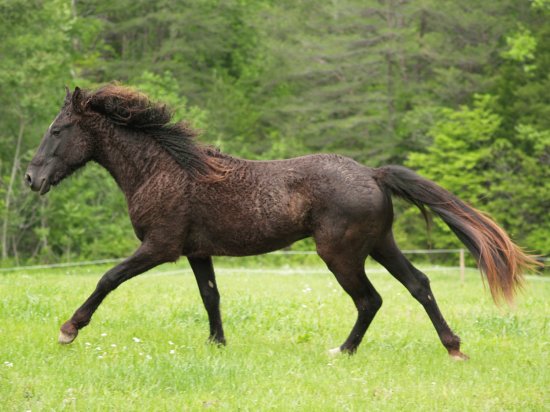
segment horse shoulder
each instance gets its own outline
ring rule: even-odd
[[[186,193],[189,189],[189,183],[183,174],[174,174],[167,170],[153,175],[142,184],[128,199],[128,210],[131,221],[137,236],[141,240],[153,232],[165,230],[172,236],[181,236],[181,232],[185,231],[189,206]]]

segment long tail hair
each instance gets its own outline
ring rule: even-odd
[[[523,281],[523,274],[540,265],[533,256],[527,255],[520,247],[513,243],[505,231],[496,224],[491,218],[460,200],[456,196],[429,180],[421,177],[411,170],[400,166],[386,166],[376,170],[376,178],[382,188],[390,189],[391,193],[408,201],[420,208],[426,217],[425,205],[445,222],[475,257],[482,273],[486,276],[493,299],[498,304],[502,298],[509,303],[512,303],[517,290],[521,288]]]

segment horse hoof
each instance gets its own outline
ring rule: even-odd
[[[457,350],[454,350],[449,352],[449,357],[450,355],[451,359],[458,361],[465,361],[469,359],[469,357],[465,354]]]
[[[77,336],[78,332],[77,330],[73,333],[68,333],[61,330],[58,338],[58,342],[61,344],[68,344],[72,343]]]
[[[218,347],[224,347],[226,346],[226,342],[225,338],[220,338],[212,337],[212,336],[208,338],[208,343],[214,345]]]
[[[339,355],[342,352],[340,348],[341,347],[337,347],[337,348],[330,349],[328,352],[329,356],[333,356],[332,357]]]

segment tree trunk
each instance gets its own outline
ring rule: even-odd
[[[3,220],[1,241],[2,247],[2,259],[6,259],[8,256],[8,230],[10,215],[10,205],[12,197],[13,185],[19,168],[20,156],[20,148],[25,126],[25,122],[23,118],[20,118],[19,125],[19,130],[17,138],[16,147],[12,165],[11,173],[6,194],[4,203],[5,205],[4,216]]]
[[[394,4],[392,0],[387,1],[386,20],[388,30],[393,36],[391,37],[392,47],[388,47],[385,54],[386,62],[386,82],[387,104],[387,129],[389,136],[394,137],[395,129],[395,106],[394,73],[393,68],[394,62],[394,58],[393,54],[397,54],[397,49],[395,46],[396,24],[395,26],[396,13]]]
[[[78,18],[77,7],[77,0],[71,0],[71,10],[72,18],[76,20]],[[76,53],[80,51],[80,42],[78,36],[73,36],[71,40],[72,42],[73,49]]]

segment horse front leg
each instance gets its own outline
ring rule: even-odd
[[[219,306],[220,300],[220,296],[217,288],[213,266],[211,257],[202,258],[192,257],[187,257],[195,276],[204,305],[208,314],[210,329],[209,341],[222,345],[226,345]]]
[[[169,253],[170,248],[161,247],[143,243],[136,251],[133,255],[105,273],[98,283],[95,290],[88,298],[74,313],[70,319],[63,324],[60,330],[59,343],[66,344],[70,343],[76,338],[78,331],[89,323],[93,314],[107,295],[121,284],[129,279],[165,262],[178,260],[179,254],[175,255]]]

